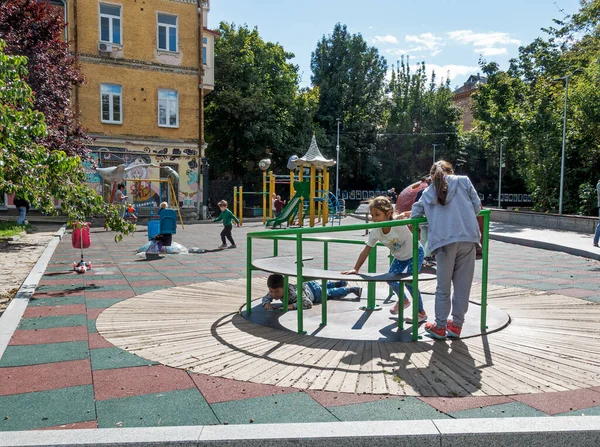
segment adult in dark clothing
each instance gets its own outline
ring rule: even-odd
[[[394,187],[392,187],[389,192],[391,202],[393,203],[391,204],[395,204],[397,200],[397,194]]]
[[[17,224],[22,225],[26,224],[26,219],[25,221],[27,211],[29,210],[30,206],[29,202],[27,200],[20,198],[15,198],[13,202],[19,212],[19,217],[17,221]]]

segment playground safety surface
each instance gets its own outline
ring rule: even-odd
[[[510,315],[510,325],[492,334],[453,341],[433,342],[425,338],[413,343],[350,340],[304,335],[251,323],[239,314],[244,302],[245,264],[245,232],[260,229],[260,224],[250,223],[233,232],[239,249],[186,255],[170,255],[154,261],[141,260],[132,253],[147,239],[142,231],[116,245],[110,232],[92,229],[92,247],[85,253],[95,267],[83,276],[72,273],[72,263],[79,255],[67,238],[59,244],[0,361],[0,430],[23,430],[47,428],[142,427],[149,426],[383,420],[600,414],[600,319],[599,262],[564,254],[491,241],[489,304]],[[179,229],[175,240],[188,246],[211,248],[218,246],[219,225],[198,224]],[[361,246],[349,246],[330,259],[330,269],[347,269],[354,263]],[[264,275],[253,278],[254,299],[266,290]],[[267,241],[253,245],[257,256],[272,255]],[[280,243],[279,254],[293,255],[293,244]],[[318,258],[321,248],[312,244],[304,253]],[[477,298],[477,282],[471,297]],[[364,238],[358,231],[351,237]]]

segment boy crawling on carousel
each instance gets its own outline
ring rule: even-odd
[[[284,290],[284,279],[283,275],[277,274],[273,274],[268,277],[267,284],[269,291],[262,299],[262,304],[265,310],[272,310],[275,308],[272,304],[272,300],[283,300]],[[304,309],[312,308],[313,304],[322,302],[322,290],[321,283],[317,281],[309,281],[302,284],[302,300]],[[347,287],[347,281],[327,281],[327,299],[343,298],[351,293],[355,294],[359,299],[362,294],[362,287]],[[297,309],[297,286],[293,284],[288,284],[288,309]]]

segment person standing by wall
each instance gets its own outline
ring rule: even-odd
[[[28,201],[22,198],[16,198],[16,196],[13,202],[17,209],[19,213],[19,217],[17,221],[18,226],[19,225],[25,225],[27,224],[26,217],[26,213],[29,211],[30,205]]]
[[[598,203],[597,203],[599,210],[599,222],[596,228],[594,237],[593,241],[593,245],[594,247],[598,247],[599,246],[600,236],[600,178],[596,186],[597,197]]]

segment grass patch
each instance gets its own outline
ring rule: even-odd
[[[24,231],[29,231],[33,228],[29,225],[19,225],[14,222],[0,221],[0,238],[5,238],[17,235]]]

